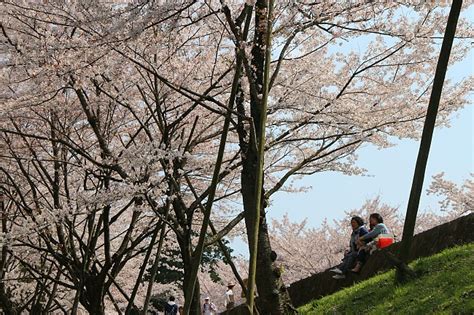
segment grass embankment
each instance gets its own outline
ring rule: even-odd
[[[379,275],[333,294],[314,301],[298,309],[301,314],[434,314],[474,314],[474,243],[452,248],[430,257],[420,259],[410,264],[419,276],[415,279],[403,285],[395,285],[394,274],[393,270]]]

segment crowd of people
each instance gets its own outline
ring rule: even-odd
[[[392,244],[393,242],[393,237],[385,224],[381,215],[377,213],[372,213],[369,218],[369,231],[365,226],[365,222],[361,217],[357,216],[352,217],[351,222],[352,231],[350,239],[349,247],[345,252],[341,264],[330,270],[330,271],[336,274],[332,277],[335,279],[344,279],[349,271],[356,273],[360,273],[369,255],[378,248],[382,248]]]

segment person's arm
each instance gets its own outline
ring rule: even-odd
[[[359,239],[362,235],[363,236],[368,233],[368,230],[364,227],[362,227],[359,231]]]
[[[382,227],[378,225],[376,225],[373,229],[373,230],[364,235],[359,238],[362,241],[367,239],[371,239],[377,237],[380,233],[381,235]]]

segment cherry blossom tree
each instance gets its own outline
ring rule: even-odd
[[[447,217],[451,219],[457,218],[459,216],[468,214],[474,212],[474,179],[473,181],[474,174],[471,173],[469,178],[466,179],[461,186],[457,185],[452,181],[445,179],[445,175],[444,172],[434,176],[427,193],[441,197],[441,200],[439,201],[440,209],[445,212]]]
[[[72,312],[81,304],[94,314],[103,312],[106,293],[116,309],[121,308],[108,290],[113,286],[128,302],[127,309],[134,308],[140,281],[155,243],[158,247],[155,261],[159,263],[159,253],[167,228],[173,231],[180,246],[185,268],[185,280],[189,278],[186,271],[192,262],[193,236],[202,219],[198,206],[206,197],[206,193],[195,200],[190,191],[181,189],[185,176],[196,189],[207,184],[206,178],[212,169],[214,140],[221,133],[217,123],[222,115],[199,99],[180,94],[173,85],[155,75],[147,76],[142,64],[127,54],[132,52],[134,57],[140,56],[138,49],[149,49],[146,36],[121,41],[123,46],[110,46],[109,37],[97,35],[97,30],[108,17],[106,6],[94,5],[64,14],[63,9],[53,6],[22,7],[12,2],[8,8],[8,23],[2,28],[12,55],[7,55],[13,75],[7,76],[8,86],[7,120],[2,127],[10,158],[17,161],[17,174],[4,170],[10,177],[7,182],[35,201],[42,195],[35,208],[47,208],[48,218],[41,222],[46,228],[56,225],[59,239],[63,238],[63,224],[67,226],[67,235],[61,243],[63,257],[53,256],[61,266],[71,267],[69,276],[75,284],[68,287],[78,292]],[[190,55],[176,54],[173,48],[158,56],[154,47],[155,54],[150,54],[156,65],[169,68],[170,73],[185,62],[181,75],[194,80],[194,86],[206,85],[209,80],[211,86],[206,93],[221,93],[223,80],[228,71],[212,73],[210,79],[203,73],[192,74],[193,65],[189,63]],[[120,285],[120,271],[143,252],[145,257],[132,290],[126,293]],[[116,11],[125,17],[106,26],[110,28],[131,17],[133,8],[122,11]],[[92,268],[89,282],[75,271],[84,269],[80,265]],[[31,159],[38,174],[27,172],[22,159]],[[181,31],[183,41],[175,40],[178,46],[186,43],[196,33]],[[83,15],[86,9],[95,11],[98,18],[91,21]],[[38,39],[24,30],[37,24]],[[164,33],[150,27],[151,36],[156,39]],[[224,199],[236,193],[232,191],[218,194],[217,199]],[[21,178],[32,192],[25,192],[18,185]],[[46,49],[52,57],[46,60],[37,48]],[[235,152],[225,155],[225,164],[232,163]],[[195,309],[199,308],[199,289],[193,299]],[[179,14],[185,7],[168,8],[172,14]],[[29,84],[24,87],[17,81],[22,75]],[[14,141],[24,142],[21,155]],[[112,36],[129,35],[122,28]],[[29,38],[22,50],[18,48],[24,38]],[[163,38],[163,47],[169,46],[169,38]],[[57,222],[64,212],[68,214],[64,221]],[[41,94],[23,88],[45,90]],[[196,76],[201,76],[204,83],[196,82]],[[227,168],[223,174],[230,174],[233,168]],[[76,246],[84,250],[77,256]],[[48,188],[52,181],[55,187],[53,191]],[[52,255],[53,247],[44,250]],[[35,76],[30,73],[33,68],[38,72]],[[223,201],[217,203],[226,211]],[[23,17],[23,22],[18,24],[18,16]],[[13,114],[14,107],[23,109]],[[212,36],[208,42],[218,42]],[[41,130],[42,123],[50,127]],[[222,182],[220,187],[226,188],[228,184]],[[74,47],[75,36],[80,38]],[[28,209],[31,218],[35,211]],[[76,266],[68,259],[75,258]],[[91,48],[89,44],[99,39]],[[22,195],[21,202],[28,203]],[[29,125],[34,120],[38,125]],[[171,14],[167,9],[163,15]]]
[[[267,202],[277,190],[293,190],[291,182],[303,176],[329,170],[355,175],[365,172],[357,166],[357,149],[364,145],[390,147],[392,138],[419,138],[442,30],[447,16],[445,9],[429,3],[421,5],[365,1],[360,3],[275,2],[273,16],[267,15],[267,1],[202,1],[81,2],[65,6],[55,3],[3,1],[1,17],[1,99],[2,190],[7,201],[14,204],[7,233],[15,236],[7,252],[33,274],[38,288],[57,283],[55,293],[42,291],[52,302],[41,307],[60,307],[73,314],[81,306],[98,315],[111,308],[118,312],[146,309],[159,277],[144,284],[141,277],[149,266],[157,270],[168,232],[177,243],[184,266],[184,288],[188,312],[199,311],[200,284],[196,277],[203,249],[229,234],[236,235],[244,231],[250,245],[258,222],[257,287],[263,313],[281,314],[288,310],[272,257],[271,234],[264,215]],[[451,113],[465,106],[472,78],[463,78],[459,84],[446,83],[441,100],[438,126],[448,125]],[[451,60],[452,64],[464,60],[473,30],[468,21],[461,20]],[[265,155],[263,186],[256,185],[260,143]],[[261,127],[263,96],[268,96],[267,124]],[[220,147],[225,145],[220,165],[216,163]],[[266,51],[265,38],[271,38],[271,52]],[[228,138],[223,137],[224,124],[228,124]],[[45,265],[32,264],[40,256]],[[269,75],[264,79],[265,62]],[[235,278],[240,270],[232,267]]]

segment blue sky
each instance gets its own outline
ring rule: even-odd
[[[383,201],[393,206],[399,206],[401,211],[405,211],[407,205],[414,169],[419,147],[419,141],[409,140],[395,140],[396,146],[386,149],[380,150],[372,146],[366,146],[358,151],[359,158],[358,165],[368,170],[367,176],[348,176],[334,172],[327,172],[308,176],[297,182],[299,185],[312,187],[307,193],[293,193],[279,192],[274,195],[268,213],[270,218],[281,218],[286,212],[293,221],[300,221],[307,218],[309,226],[318,226],[324,218],[333,219],[342,217],[345,211],[358,208],[367,200],[380,195]],[[470,173],[474,173],[474,98],[472,93],[469,98],[470,104],[452,115],[451,128],[437,128],[434,133],[424,184],[424,191],[429,187],[433,175],[444,172],[447,179],[460,183],[467,179]],[[447,78],[455,82],[474,74],[474,50],[471,50],[467,58],[462,62],[454,65],[448,70]],[[420,209],[430,209],[435,211],[439,210],[438,199],[434,196],[427,196],[425,192],[421,198]],[[474,11],[472,7],[467,13],[472,15]]]
[[[399,206],[402,212],[406,208],[419,146],[419,142],[408,140],[398,141],[398,145],[389,149],[379,150],[371,146],[364,147],[359,152],[359,165],[367,169],[369,176],[347,176],[333,172],[328,172],[305,177],[299,183],[313,188],[305,193],[291,193],[279,192],[275,194],[268,213],[270,218],[280,218],[287,212],[292,220],[300,221],[307,217],[309,226],[318,226],[324,218],[332,219],[342,217],[346,210],[359,208],[366,200],[380,195],[383,201],[394,206]],[[474,145],[473,132],[474,111],[472,105],[459,112],[452,122],[452,127],[448,129],[439,129],[435,131],[426,173],[424,190],[430,185],[432,176],[441,172],[445,172],[447,178],[460,184],[469,174],[474,172],[473,151]],[[436,211],[439,207],[437,198],[423,194],[420,205],[420,209],[431,209]]]
[[[294,193],[278,192],[273,195],[267,217],[278,219],[287,213],[292,221],[301,221],[307,217],[309,226],[318,226],[325,218],[332,219],[342,218],[345,211],[361,207],[366,200],[380,195],[382,201],[394,206],[398,206],[400,211],[405,211],[407,205],[414,169],[420,142],[412,140],[396,140],[396,146],[381,150],[369,145],[359,150],[359,166],[368,170],[368,176],[348,176],[333,172],[328,172],[307,176],[294,184],[313,187],[304,193]],[[435,130],[427,167],[423,193],[420,204],[420,209],[439,210],[438,198],[434,196],[427,196],[425,190],[429,187],[433,175],[444,172],[447,179],[460,183],[467,179],[470,173],[474,173],[474,107],[474,98],[471,93],[470,104],[463,109],[453,114],[450,128],[439,128]],[[474,50],[471,50],[468,57],[461,63],[455,65],[448,69],[447,78],[455,82],[470,75],[474,75]],[[247,255],[247,246],[239,239],[232,242],[236,253]],[[474,9],[472,5],[468,10],[464,11],[461,15],[471,19],[474,14]]]

